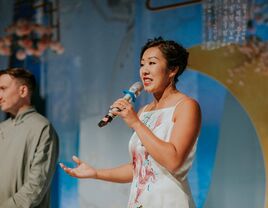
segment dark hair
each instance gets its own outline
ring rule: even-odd
[[[164,56],[167,62],[168,68],[173,71],[176,67],[179,67],[178,73],[175,75],[174,80],[175,84],[178,80],[178,78],[185,70],[188,62],[188,58],[189,54],[185,48],[181,45],[172,40],[165,40],[161,37],[157,37],[159,38],[149,39],[146,44],[142,47],[140,55],[140,59],[141,61],[143,55],[146,50],[152,47],[158,47]]]
[[[35,89],[36,85],[36,81],[34,75],[29,71],[22,68],[9,68],[5,70],[0,70],[0,76],[4,75],[5,74],[9,75],[15,78],[21,82],[22,84],[27,86],[29,90],[30,94],[31,97]]]

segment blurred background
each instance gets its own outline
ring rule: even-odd
[[[268,208],[267,196],[268,126],[268,0],[164,0],[20,0],[0,0],[0,69],[11,67],[25,67],[34,73],[38,81],[38,92],[35,96],[35,107],[52,122],[60,137],[60,161],[70,166],[74,165],[71,159],[72,155],[77,155],[83,160],[97,167],[113,167],[129,161],[128,143],[132,132],[120,119],[115,119],[113,123],[101,129],[96,125],[106,113],[112,102],[123,95],[123,91],[139,80],[139,54],[141,46],[149,39],[161,36],[166,39],[172,39],[180,43],[188,49],[190,53],[188,69],[179,80],[177,88],[200,102],[203,116],[201,132],[199,136],[197,154],[189,178],[195,202],[198,208]],[[58,167],[53,181],[52,208],[122,208],[127,206],[130,184],[117,184],[91,180],[79,180],[71,178]],[[143,92],[135,104],[136,109],[153,99]],[[7,116],[1,112],[0,120],[4,120]]]

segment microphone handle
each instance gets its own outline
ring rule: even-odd
[[[98,125],[100,128],[105,126],[114,119],[113,118],[113,117],[107,114],[98,124]]]
[[[105,126],[113,120],[113,119],[117,116],[112,113],[113,109],[111,109],[107,115],[98,123],[98,125],[100,128]],[[125,91],[124,94],[125,92],[125,96],[122,98],[128,101],[129,102],[130,102],[136,97],[134,97],[134,93],[130,91]]]

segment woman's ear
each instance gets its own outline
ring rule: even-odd
[[[177,66],[172,68],[171,67],[169,77],[172,78],[174,78],[177,73],[178,73],[179,69],[179,67]]]

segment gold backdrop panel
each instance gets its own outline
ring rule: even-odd
[[[268,73],[267,75],[268,65],[262,65],[266,63],[260,63],[260,59],[259,56],[251,57],[245,55],[241,53],[236,45],[228,46],[213,50],[204,50],[199,46],[194,47],[189,49],[190,54],[189,61],[189,67],[194,70],[198,71],[209,76],[223,84],[238,100],[248,114],[255,128],[258,135],[263,153],[266,173],[266,177],[267,179],[268,159]],[[266,180],[265,208],[268,208],[268,180]],[[263,67],[260,69],[260,64]],[[262,70],[266,68],[266,71]]]

